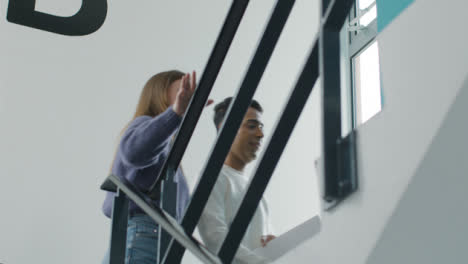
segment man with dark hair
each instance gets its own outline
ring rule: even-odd
[[[229,107],[232,100],[232,97],[228,97],[216,105],[214,109],[214,116],[213,120],[216,128],[219,131],[222,122]],[[259,103],[255,100],[252,100],[250,107],[256,109],[259,113],[263,113],[263,109]]]
[[[257,101],[253,100],[244,118],[225,161],[217,182],[210,197],[199,224],[199,231],[206,245],[212,252],[216,253],[219,249],[223,241],[241,203],[249,182],[249,178],[243,172],[246,165],[255,159],[263,137],[263,124],[261,121],[261,116],[263,109]],[[235,257],[233,263],[269,263],[266,259],[255,254],[252,250],[264,246],[274,238],[268,216],[268,209],[266,201],[263,197],[246,232]],[[217,130],[221,128],[222,122],[233,98],[229,97],[215,106],[214,122]]]

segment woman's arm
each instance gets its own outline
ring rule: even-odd
[[[187,109],[196,87],[196,74],[194,70],[191,74],[186,74],[182,77],[175,100],[171,106],[163,113],[153,118],[147,116],[135,118],[129,126],[121,140],[120,149],[124,162],[139,168],[143,168],[154,164],[172,135],[180,124],[182,117]]]
[[[132,121],[124,133],[120,143],[120,151],[124,162],[132,166],[140,168],[146,167],[154,164],[159,156],[170,141],[171,137],[180,125],[182,118],[173,111],[172,107],[169,107],[166,111],[155,117],[144,116],[138,117]]]

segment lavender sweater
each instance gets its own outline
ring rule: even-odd
[[[131,182],[135,186],[141,190],[146,191],[155,181],[168,155],[170,148],[170,141],[172,136],[179,126],[181,122],[181,118],[169,107],[166,111],[153,118],[149,116],[141,116],[134,119],[129,125],[122,137],[115,159],[112,169],[112,173],[125,181]],[[189,193],[186,179],[179,168],[173,180],[178,186],[177,202],[176,219],[180,220],[189,201]],[[110,218],[111,216],[113,200],[115,193],[108,191],[102,207],[102,209],[105,215]],[[129,201],[129,213],[144,213],[134,202]],[[154,205],[159,206],[158,201],[153,201]]]

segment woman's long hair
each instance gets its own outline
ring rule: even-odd
[[[168,90],[171,84],[175,81],[181,79],[185,74],[181,72],[176,70],[172,70],[170,71],[162,72],[155,75],[150,78],[146,83],[141,93],[133,119],[139,116],[146,115],[154,117],[160,114],[165,111],[169,106],[168,94]]]
[[[121,136],[125,131],[130,123],[137,117],[145,115],[149,116],[154,117],[166,111],[170,104],[168,96],[168,92],[169,88],[173,82],[178,80],[185,76],[183,72],[176,70],[172,70],[170,71],[162,72],[155,75],[150,78],[146,83],[142,91],[133,117],[131,121],[121,130]],[[117,151],[116,149],[109,173],[112,173],[112,168],[115,161]]]

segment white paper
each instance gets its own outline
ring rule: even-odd
[[[264,257],[272,261],[277,259],[298,246],[304,242],[311,238],[320,231],[321,227],[320,216],[316,216],[297,226],[278,237],[268,243],[266,247],[259,248],[254,251],[255,253]]]

